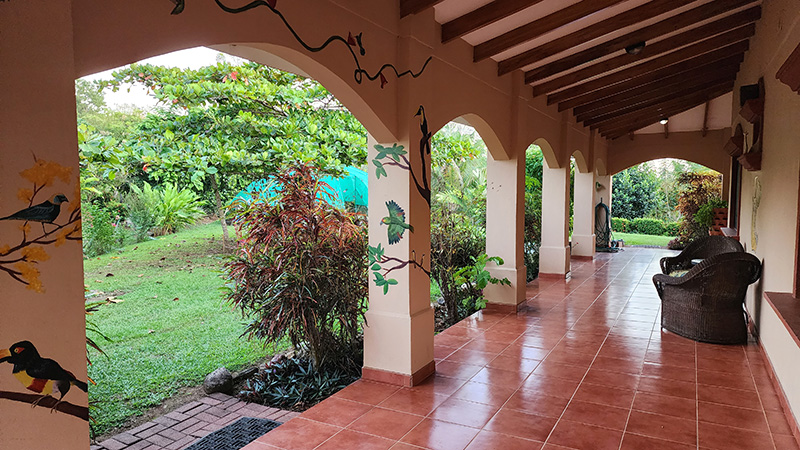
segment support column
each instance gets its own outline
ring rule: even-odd
[[[430,299],[430,279],[427,273],[430,269],[430,206],[419,190],[410,168],[418,181],[422,184],[423,173],[430,174],[430,159],[422,156],[418,144],[412,140],[398,143],[378,143],[369,135],[369,240],[370,252],[369,309],[366,315],[367,322],[364,328],[364,357],[363,378],[406,386],[418,384],[434,372],[433,350],[434,314]]]
[[[593,259],[595,252],[595,208],[594,193],[596,192],[595,185],[596,178],[594,172],[584,173],[580,173],[576,171],[575,177],[574,196],[574,213],[572,243],[572,256],[588,259]]]
[[[511,282],[511,286],[488,285],[483,291],[489,303],[516,310],[517,305],[525,301],[526,271],[523,258],[525,183],[525,151],[515,158],[508,160],[495,160],[491,155],[487,155],[487,176],[486,255],[502,257],[505,263],[501,266],[491,263],[488,268],[494,277],[501,279],[506,278]]]
[[[570,173],[568,167],[551,169],[545,166],[543,170],[542,189],[542,234],[540,252],[540,276],[548,276],[565,277],[570,269],[570,253],[568,237],[569,193]]]

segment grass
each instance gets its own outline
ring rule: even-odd
[[[674,239],[676,237],[664,236],[659,236],[628,233],[613,232],[613,240],[624,240],[624,246],[640,245],[653,246],[666,247],[670,240]]]
[[[89,375],[98,384],[89,386],[93,435],[100,435],[125,424],[131,417],[140,415],[186,387],[200,384],[208,373],[223,365],[233,372],[250,365],[280,349],[264,348],[261,343],[240,338],[244,320],[239,312],[225,304],[219,289],[223,284],[220,274],[225,257],[221,249],[221,226],[216,222],[153,240],[129,246],[122,250],[84,261],[85,281],[93,300],[111,295],[122,302],[103,305],[90,319],[111,342],[90,334],[105,352],[105,357],[92,350]]]

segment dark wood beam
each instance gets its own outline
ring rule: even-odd
[[[751,24],[717,35],[709,39],[704,40],[640,64],[631,66],[626,70],[632,70],[650,63],[651,71],[671,65],[726,46],[733,42],[744,42],[755,34],[755,24]],[[625,55],[604,61],[541,84],[532,87],[533,96],[545,94],[602,74],[622,65],[632,55]],[[683,39],[684,33],[675,37],[675,39]],[[667,42],[664,47],[669,47],[671,43]]]
[[[733,82],[716,90],[711,90],[705,93],[698,93],[690,98],[680,99],[675,99],[683,101],[674,103],[670,106],[664,105],[646,111],[642,111],[632,117],[622,118],[616,122],[611,122],[601,127],[598,127],[600,134],[609,137],[613,136],[615,138],[625,134],[653,124],[664,117],[671,117],[701,105],[705,102],[727,93],[731,91],[733,87]]]
[[[401,18],[410,15],[418,13],[424,10],[432,7],[440,3],[445,0],[400,0],[400,14]]]
[[[678,73],[673,75],[658,79],[651,83],[644,83],[632,89],[628,90],[574,107],[573,113],[577,116],[609,107],[633,102],[652,94],[656,94],[676,89],[676,86],[680,86],[686,83],[695,83],[711,78],[715,78],[727,75],[734,79],[739,67],[740,61],[729,64],[715,63],[700,67],[696,70]]]
[[[618,118],[631,116],[637,114],[641,111],[666,104],[677,99],[687,97],[697,93],[732,83],[736,79],[732,78],[720,79],[709,80],[699,84],[687,86],[681,89],[677,89],[672,93],[668,93],[654,96],[638,103],[632,104],[616,110],[582,117],[578,117],[578,121],[590,127],[612,121]]]
[[[593,14],[597,12],[622,2],[626,0],[583,0],[574,4],[510,31],[474,47],[474,61],[477,62],[500,53],[515,46],[534,39],[558,28]]]
[[[735,80],[736,76],[735,72],[730,70],[726,72],[720,72],[714,76],[700,77],[692,79],[685,79],[682,83],[657,87],[655,87],[649,91],[638,96],[627,99],[621,102],[610,103],[600,108],[585,112],[574,111],[578,122],[582,122],[600,117],[609,116],[633,109],[638,105],[645,104],[649,102],[656,102],[673,97],[684,91],[695,91],[704,87],[727,81]]]
[[[586,50],[526,72],[526,83],[530,84],[611,54],[639,42],[645,42],[649,40],[695,24],[752,1],[753,0],[739,0],[732,6],[725,0],[717,0],[673,17]],[[641,53],[634,55],[624,54],[610,60],[611,67],[619,67],[702,40],[723,32],[743,26],[758,20],[761,15],[761,7],[757,6],[746,10],[646,46]]]
[[[573,86],[548,96],[548,104],[559,102],[590,92],[609,87],[615,84],[628,81],[636,78],[643,77],[654,71],[668,67],[664,72],[676,72],[693,68],[703,64],[742,54],[749,49],[749,41],[741,41],[722,48],[696,57],[677,64],[663,65],[663,57],[648,61],[642,64]]]
[[[664,123],[664,135],[665,139],[668,139],[669,135],[669,125],[668,118],[666,118],[667,120],[668,121]]]
[[[689,92],[684,91],[670,99],[666,100],[662,100],[653,104],[642,105],[634,110],[598,121],[594,121],[589,125],[590,129],[600,129],[602,132],[621,123],[640,121],[645,117],[650,117],[651,114],[660,115],[659,119],[671,116],[672,112],[675,108],[679,109],[686,105],[691,104],[695,106],[699,105],[710,99],[709,94],[718,92],[723,93],[731,90],[735,81],[732,80],[711,86],[704,87],[703,89],[693,90]]]
[[[559,53],[603,36],[625,27],[637,24],[690,3],[695,0],[651,0],[643,5],[626,11],[562,37],[550,41],[535,48],[499,62],[498,67],[498,74],[503,75]]]
[[[708,56],[714,53],[704,55],[664,68],[651,72],[642,76],[625,81],[597,90],[585,93],[558,103],[558,107],[560,111],[596,102],[602,102],[608,99],[615,99],[617,95],[637,95],[650,89],[668,79],[670,83],[675,76],[680,80],[682,76],[692,78],[714,72],[718,66],[720,68],[734,65],[738,67],[745,57],[742,53],[719,60]],[[552,104],[550,95],[548,99],[548,104]]]
[[[671,117],[703,104],[703,103],[731,91],[734,84],[732,82],[725,85],[721,85],[717,88],[709,89],[703,92],[697,92],[688,96],[671,100],[658,106],[643,110],[625,117],[620,117],[615,120],[596,127],[601,134],[609,134],[612,132],[622,132],[635,131],[643,127],[651,125],[665,117]]]
[[[442,42],[445,43],[509,16],[524,9],[539,3],[544,0],[495,0],[490,3],[442,25]]]
[[[707,101],[704,108],[704,112],[703,125],[701,130],[702,134],[702,138],[706,136],[708,131],[708,119],[709,115],[710,101]]]

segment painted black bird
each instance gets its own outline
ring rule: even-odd
[[[70,372],[64,369],[54,360],[41,357],[33,344],[28,341],[22,341],[12,345],[9,349],[0,349],[0,363],[7,362],[13,364],[12,374],[28,389],[43,396],[31,405],[36,406],[44,397],[58,395],[58,400],[52,409],[55,410],[58,404],[62,402],[63,398],[73,385],[86,393],[88,389],[87,383],[80,381]]]
[[[176,5],[171,12],[171,15],[177,15],[183,12],[183,11],[185,7],[185,0],[173,0]]]
[[[426,154],[431,154],[431,145],[430,141],[433,134],[429,131],[427,119],[425,113],[424,107],[421,104],[415,116],[416,117],[420,117],[420,129],[422,135],[420,139],[420,148],[425,150]]]
[[[16,220],[41,222],[44,231],[44,223],[53,223],[58,217],[60,213],[61,203],[68,202],[67,197],[62,194],[56,194],[51,199],[41,203],[19,211],[8,216],[0,218],[0,220]]]

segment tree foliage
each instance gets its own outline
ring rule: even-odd
[[[680,186],[680,191],[677,207],[682,216],[680,232],[680,240],[685,242],[708,234],[707,225],[693,220],[701,207],[713,199],[721,198],[722,188],[722,175],[716,172],[706,170],[702,172],[695,172],[683,173],[678,176],[678,182]]]
[[[640,164],[614,175],[613,179],[612,212],[614,216],[631,220],[641,218],[655,216],[660,204],[664,203],[661,194],[659,179],[653,171],[645,164]]]

